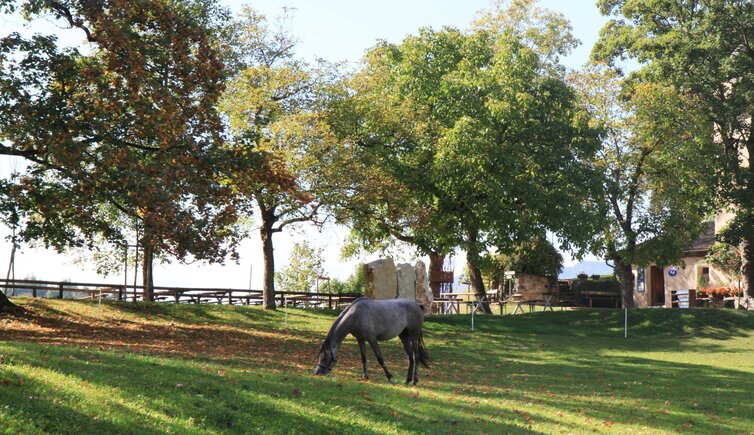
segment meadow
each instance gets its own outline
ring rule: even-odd
[[[272,312],[243,306],[106,303],[99,310],[96,303],[22,298],[15,300],[28,309],[24,316],[0,316],[0,433],[200,433],[476,433],[723,433],[754,434],[754,313],[709,309],[677,310],[654,309],[629,311],[629,337],[623,338],[623,310],[537,312],[511,316],[477,316],[473,333],[468,315],[434,316],[425,323],[425,341],[433,363],[430,369],[421,369],[419,386],[389,385],[371,354],[369,381],[361,380],[361,364],[355,339],[347,338],[338,356],[338,365],[332,374],[321,378],[312,374],[319,345],[337,312],[293,309]],[[381,345],[387,365],[399,379],[404,378],[407,363],[398,339]]]

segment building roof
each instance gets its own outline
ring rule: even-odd
[[[715,222],[713,221],[703,222],[704,230],[701,236],[694,241],[691,246],[684,250],[684,255],[691,255],[695,254],[700,255],[705,255],[709,249],[715,242]]]

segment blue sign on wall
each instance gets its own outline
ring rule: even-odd
[[[677,274],[677,269],[673,267],[671,267],[668,271],[669,276],[676,276]]]

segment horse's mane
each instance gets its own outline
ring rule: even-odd
[[[322,343],[318,355],[320,355],[324,351],[326,346],[330,346],[331,341],[331,337],[338,326],[344,317],[358,301],[368,299],[363,297],[359,297],[346,307],[339,315],[334,322],[325,338]]]

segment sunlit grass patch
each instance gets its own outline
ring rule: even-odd
[[[421,369],[419,387],[390,386],[370,354],[370,381],[360,381],[361,364],[355,339],[344,341],[334,373],[323,378],[311,375],[317,350],[336,312],[293,310],[270,312],[255,308],[217,306],[102,304],[68,301],[43,301],[21,300],[33,313],[26,317],[0,319],[4,340],[0,344],[0,428],[9,433],[561,433],[669,433],[674,432],[751,434],[754,423],[754,406],[751,401],[754,385],[754,315],[728,310],[634,310],[629,312],[629,338],[623,338],[623,311],[587,311],[535,313],[518,316],[475,317],[475,332],[471,332],[469,316],[434,317],[425,323],[426,344],[434,361],[430,370]],[[408,364],[397,340],[382,345],[387,365],[401,379]]]

